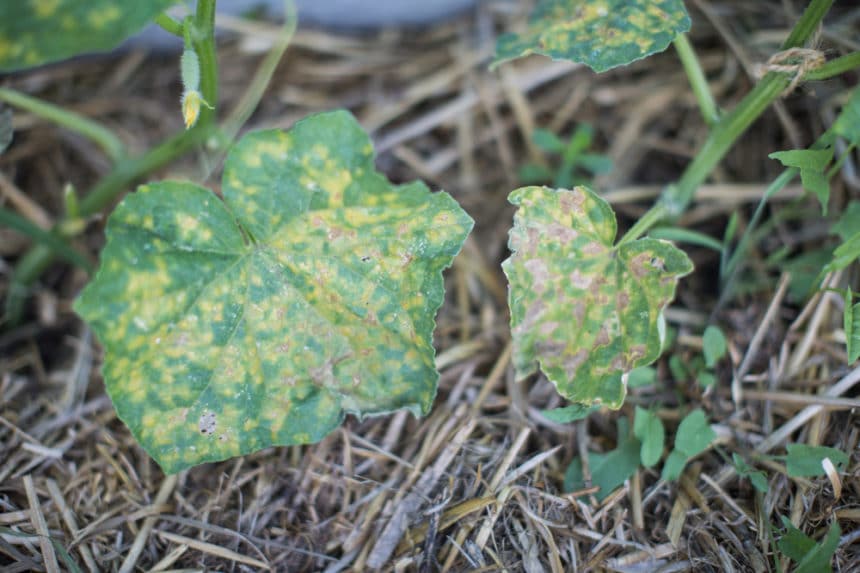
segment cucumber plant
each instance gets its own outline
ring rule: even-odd
[[[435,314],[445,297],[441,270],[450,265],[472,227],[472,220],[446,192],[433,193],[421,182],[394,186],[375,170],[371,140],[347,111],[337,111],[310,116],[289,129],[251,132],[230,146],[223,171],[222,198],[209,189],[187,181],[151,181],[126,197],[110,215],[100,268],[75,304],[75,309],[93,328],[104,348],[103,378],[118,414],[144,448],[168,474],[202,463],[248,453],[273,445],[302,444],[320,440],[350,413],[363,417],[405,408],[420,416],[431,408],[438,380],[432,342]],[[162,13],[171,0],[118,3],[114,1],[65,0],[50,2],[4,3],[0,9],[0,69],[16,69],[64,58],[84,50],[109,48],[152,18],[183,39],[181,111],[187,130],[136,158],[128,157],[118,139],[103,127],[61,109],[5,89],[0,98],[93,138],[115,158],[115,170],[78,203],[72,194],[70,218],[79,219],[97,211],[137,179],[215,134],[216,144],[238,130],[236,125],[216,126],[217,74],[213,37],[215,0],[199,0],[195,14],[177,22]],[[83,228],[66,220],[18,265],[18,280],[23,284],[49,262],[59,239]],[[266,84],[256,83],[257,97]]]

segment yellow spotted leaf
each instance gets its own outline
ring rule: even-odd
[[[161,12],[179,0],[0,0],[0,71],[12,71],[64,59],[81,53],[109,50],[139,30]]]
[[[447,193],[431,193],[422,182],[394,186],[374,170],[371,141],[349,112],[331,112],[306,118],[288,131],[274,130],[249,133],[233,148],[226,162],[221,188],[223,200],[210,190],[183,181],[147,184],[121,202],[109,220],[100,270],[75,303],[76,311],[90,323],[105,349],[103,376],[119,416],[150,455],[170,474],[203,462],[221,460],[272,446],[316,442],[340,424],[346,412],[363,417],[405,408],[419,415],[427,412],[434,398],[438,379],[432,342],[435,315],[444,297],[442,270],[449,266],[472,226],[471,219]]]
[[[586,64],[598,73],[617,66],[624,65],[664,50],[673,39],[690,28],[690,19],[681,0],[540,0],[525,31],[519,34],[504,34],[497,42],[495,63],[535,53],[546,55],[554,59],[565,59]]]
[[[659,355],[663,337],[663,310],[673,297],[678,278],[692,272],[692,264],[686,255],[667,241],[650,238],[614,245],[617,221],[609,204],[584,186],[569,190],[556,190],[543,187],[524,187],[511,193],[509,200],[518,207],[509,241],[512,256],[502,264],[509,281],[509,300],[514,351],[513,360],[519,380],[540,369],[556,387],[559,393],[570,401],[588,406],[600,404],[617,409],[622,405],[626,391],[626,376],[632,369],[652,363]]]

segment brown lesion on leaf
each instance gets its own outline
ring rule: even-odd
[[[582,273],[579,269],[575,269],[569,276],[569,281],[571,285],[578,289],[582,290],[586,290],[592,285],[593,279],[591,276]]]
[[[532,287],[536,293],[541,294],[546,291],[547,283],[550,278],[550,273],[544,260],[534,258],[525,261],[523,264],[524,268],[532,275]]]
[[[648,253],[639,253],[630,259],[629,265],[629,269],[638,280],[646,276],[650,273],[650,269],[653,268],[651,262],[652,256]]]
[[[563,242],[568,243],[572,242],[579,237],[580,233],[572,228],[554,222],[547,225],[547,235],[553,238],[555,238]]]
[[[590,256],[594,256],[602,254],[606,250],[605,247],[598,242],[592,241],[583,246],[581,250],[583,254]]]
[[[568,215],[572,213],[579,214],[583,214],[583,206],[586,199],[585,194],[577,189],[571,190],[573,191],[561,193],[559,197],[559,206],[562,213]]]
[[[616,305],[618,309],[622,311],[628,307],[630,300],[629,294],[625,291],[619,291],[616,296]]]
[[[588,350],[582,349],[571,356],[568,356],[562,361],[561,366],[564,370],[568,380],[574,380],[577,372],[580,367],[588,358],[589,354]]]
[[[290,345],[289,344],[284,342],[278,345],[277,349],[279,353],[286,354],[288,353],[290,349]]]
[[[594,348],[607,345],[611,342],[609,331],[606,325],[602,325],[599,330],[596,337],[595,336]]]

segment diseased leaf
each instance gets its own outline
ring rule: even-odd
[[[105,0],[9,0],[0,2],[0,71],[10,71],[34,66],[67,58],[81,53],[111,49],[136,32],[168,7],[179,0],[139,0],[129,1]]]
[[[554,59],[566,59],[586,64],[598,73],[663,51],[676,36],[690,29],[690,19],[681,0],[541,0],[533,12],[527,29],[522,34],[505,34],[498,39],[494,64],[533,53],[543,54]]]
[[[637,439],[629,434],[629,426],[626,418],[621,417],[618,422],[618,428],[619,442],[617,448],[605,454],[589,452],[588,456],[591,475],[591,484],[600,487],[595,494],[596,500],[601,501],[607,497],[633,475],[639,466],[639,452],[641,445]],[[570,492],[582,489],[586,486],[584,479],[581,460],[575,457],[566,470],[564,484],[565,491]]]
[[[807,477],[825,475],[822,465],[823,458],[828,458],[839,469],[844,468],[848,462],[848,456],[843,452],[837,449],[823,446],[812,446],[792,443],[786,446],[787,454],[785,458],[787,472],[790,477]]]
[[[659,417],[653,413],[637,406],[635,410],[634,429],[634,435],[638,438],[641,443],[640,457],[643,466],[650,467],[657,463],[660,459],[662,455],[665,437],[665,431],[662,423]]]
[[[677,279],[692,271],[692,264],[684,253],[665,241],[647,238],[615,246],[616,222],[610,205],[584,186],[569,190],[554,190],[542,187],[525,187],[512,192],[508,200],[519,207],[508,242],[513,255],[502,264],[508,278],[515,369],[520,380],[540,368],[563,396],[573,402],[589,405],[598,403],[618,409],[624,400],[626,374],[636,367],[651,364],[660,354],[663,329],[662,310],[673,297]]]
[[[273,445],[301,444],[319,440],[340,423],[346,411],[364,417],[406,408],[416,414],[426,413],[435,397],[437,379],[432,342],[435,314],[444,298],[441,271],[453,261],[473,223],[447,193],[432,193],[420,182],[395,187],[374,170],[371,141],[347,111],[315,115],[296,124],[290,131],[270,130],[248,134],[234,147],[226,161],[222,184],[223,202],[212,192],[190,183],[166,182],[143,186],[120,204],[109,220],[101,269],[76,303],[76,310],[91,324],[105,348],[104,379],[121,419],[166,472],[175,472],[202,462],[221,460]]]

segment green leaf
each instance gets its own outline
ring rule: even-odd
[[[137,0],[125,2],[114,0],[10,0],[0,2],[0,71],[11,71],[60,60],[86,52],[109,50],[140,29],[177,0]]]
[[[834,150],[830,149],[819,150],[813,149],[803,149],[801,150],[791,150],[769,153],[768,158],[776,159],[786,167],[795,167],[804,170],[813,170],[822,173],[832,159]]]
[[[767,479],[764,472],[756,470],[752,467],[742,458],[738,454],[733,453],[732,458],[737,472],[740,477],[749,479],[755,489],[763,493],[767,492],[768,484]]]
[[[659,461],[662,455],[665,437],[665,431],[662,422],[656,414],[637,406],[635,410],[634,427],[634,435],[638,438],[641,443],[640,457],[642,464],[646,467],[651,467]]]
[[[635,368],[628,373],[628,388],[635,388],[652,384],[656,382],[657,376],[656,369],[648,366]]]
[[[13,136],[12,109],[5,109],[0,112],[0,155],[4,152],[12,142]]]
[[[415,414],[426,413],[435,397],[437,379],[432,342],[435,314],[443,299],[442,269],[450,265],[473,223],[447,193],[432,193],[420,182],[395,187],[374,170],[371,140],[347,111],[315,115],[296,124],[290,131],[270,130],[248,134],[234,147],[226,161],[222,182],[223,202],[212,191],[184,182],[153,183],[128,196],[110,217],[100,271],[76,302],[76,310],[91,324],[105,348],[104,379],[120,418],[167,473],[273,446],[317,442],[340,423],[346,411],[362,417],[407,408]]]
[[[706,449],[717,436],[708,423],[704,412],[700,409],[696,409],[688,414],[680,423],[676,433],[674,448],[664,466],[662,478],[668,481],[677,479],[688,461]]]
[[[688,458],[685,454],[674,449],[667,458],[661,473],[661,479],[665,481],[673,481],[678,479],[686,465]]]
[[[846,341],[846,349],[849,364],[855,362],[860,356],[860,303],[852,304],[853,294],[851,289],[845,289],[844,295],[844,306],[843,323]]]
[[[550,131],[545,129],[537,128],[532,132],[532,139],[533,143],[546,152],[562,153],[565,148],[565,144],[559,139],[557,135]]]
[[[853,263],[860,255],[860,231],[847,239],[833,251],[832,260],[824,266],[818,276],[819,278],[828,273],[843,269]]]
[[[724,335],[721,329],[713,324],[706,327],[703,336],[703,351],[707,368],[713,368],[716,363],[724,356],[727,350],[727,343]]]
[[[564,407],[542,411],[543,416],[554,423],[563,424],[583,419],[592,413],[600,409],[599,405],[590,407],[577,404]]]
[[[521,166],[518,170],[518,177],[520,181],[526,184],[547,182],[552,180],[553,176],[553,172],[547,168],[538,164],[528,163]]]
[[[816,149],[792,150],[770,153],[769,157],[780,161],[784,166],[799,168],[803,188],[816,195],[822,207],[822,214],[826,214],[830,195],[829,180],[825,171],[833,156],[833,147],[820,150]]]
[[[677,430],[674,447],[677,450],[685,454],[688,458],[692,458],[706,449],[716,438],[716,434],[708,423],[704,412],[700,409],[696,409],[688,414],[681,422]]]
[[[831,562],[834,554],[840,543],[841,529],[838,522],[834,521],[829,529],[827,534],[820,544],[818,544],[808,552],[799,563],[794,573],[819,573],[828,571],[832,571]]]
[[[668,242],[647,238],[616,246],[612,245],[616,232],[615,216],[608,204],[587,188],[579,187],[569,191],[526,186],[511,193],[508,200],[519,207],[508,242],[513,255],[502,264],[508,279],[515,369],[520,380],[540,368],[563,396],[572,402],[589,405],[598,403],[617,409],[624,400],[626,374],[636,367],[648,365],[659,356],[664,329],[663,309],[673,297],[677,279],[692,271],[692,264],[686,255]]]
[[[706,234],[696,231],[679,227],[670,227],[658,227],[650,230],[648,234],[653,238],[662,239],[677,242],[682,242],[711,249],[718,252],[722,252],[724,248],[722,243]]]
[[[586,64],[598,73],[617,66],[624,65],[664,50],[673,39],[690,28],[690,19],[681,0],[541,0],[533,12],[527,29],[521,34],[505,34],[498,39],[494,64],[533,53],[539,53],[555,59],[567,59]]]
[[[845,467],[848,462],[848,456],[843,452],[837,449],[823,446],[811,446],[804,444],[788,444],[786,448],[787,452],[785,459],[787,472],[790,477],[808,477],[826,475],[821,462],[827,457],[840,470]]]
[[[848,239],[852,236],[860,232],[860,201],[855,200],[851,200],[844,210],[838,221],[831,226],[830,233],[837,235],[844,241]]]
[[[602,501],[634,474],[639,466],[639,451],[641,446],[638,440],[629,435],[629,428],[626,418],[620,418],[618,424],[619,443],[616,449],[604,454],[589,452],[588,456],[592,485],[600,487],[595,496],[598,501]],[[565,491],[570,492],[583,489],[585,485],[582,468],[581,460],[575,457],[566,470],[564,484]]]
[[[831,562],[840,540],[841,530],[838,523],[834,521],[821,543],[817,543],[793,525],[787,517],[781,516],[786,531],[777,543],[780,552],[797,563],[794,573],[820,573],[832,571]]]
[[[835,133],[840,136],[845,138],[849,143],[856,144],[860,144],[860,88],[855,88],[852,93],[849,100],[843,107],[832,128]]]

